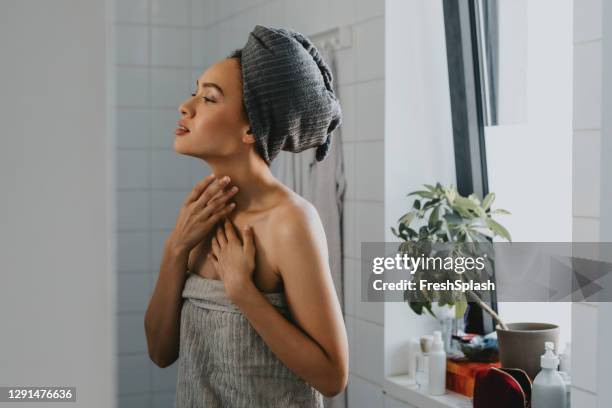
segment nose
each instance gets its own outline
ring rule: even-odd
[[[191,99],[191,98],[186,100],[179,105],[178,109],[182,116],[186,116],[188,117],[192,115],[193,114],[193,110],[190,105]]]

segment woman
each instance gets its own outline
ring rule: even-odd
[[[323,396],[331,397],[343,391],[348,379],[348,343],[340,307],[329,270],[326,237],[318,214],[314,206],[274,178],[269,165],[281,149],[296,152],[315,147],[317,160],[323,160],[329,151],[332,131],[341,123],[341,110],[333,91],[330,71],[310,41],[296,31],[258,26],[250,33],[246,46],[208,68],[198,79],[195,94],[180,105],[181,118],[174,146],[176,152],[206,160],[213,174],[199,182],[183,203],[174,230],[167,238],[158,280],[145,317],[145,328],[150,358],[162,368],[179,359],[176,407],[323,407]]]

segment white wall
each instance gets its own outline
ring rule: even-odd
[[[409,192],[420,189],[423,183],[456,184],[447,64],[442,2],[417,0],[386,0],[386,71],[385,105],[387,109],[385,115],[385,242],[400,242],[390,231],[390,226],[396,226],[398,218],[408,211],[412,203],[411,197],[405,197]],[[401,373],[407,371],[406,346],[408,338],[430,333],[438,325],[435,320],[427,316],[417,316],[406,303],[386,302],[384,306],[385,318],[385,375]]]
[[[2,134],[0,153],[0,183],[2,194],[0,209],[0,255],[3,279],[0,288],[0,383],[4,386],[76,386],[76,407],[114,407],[115,352],[113,316],[115,302],[113,264],[114,251],[112,243],[112,152],[110,148],[110,131],[112,123],[108,106],[112,92],[109,79],[107,25],[108,2],[88,0],[27,1],[11,0],[0,4],[0,47],[2,51],[0,107]]]
[[[573,152],[573,238],[574,242],[600,242],[600,216],[602,205],[600,188],[603,172],[600,160],[602,125],[602,0],[574,0],[574,54],[573,65],[574,69]],[[572,358],[572,406],[590,408],[597,406],[597,366],[603,359],[595,353],[599,344],[598,333],[599,305],[595,303],[573,303],[572,308],[573,331]],[[600,372],[601,380],[609,382],[610,374]]]

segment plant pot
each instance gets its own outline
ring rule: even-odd
[[[498,339],[501,366],[505,368],[519,368],[525,371],[529,376],[533,380],[539,372],[541,368],[540,359],[545,350],[545,342],[550,341],[555,344],[555,353],[558,352],[559,327],[557,325],[545,323],[532,323],[524,322],[522,323],[511,323],[507,324],[509,330],[504,330],[498,325],[496,328]]]

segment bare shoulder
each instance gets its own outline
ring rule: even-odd
[[[274,230],[273,235],[282,241],[294,238],[299,234],[310,233],[317,235],[321,226],[321,221],[316,207],[310,202],[294,192],[290,191],[282,202],[274,209],[270,215],[270,220]]]

